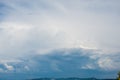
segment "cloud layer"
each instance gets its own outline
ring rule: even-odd
[[[30,51],[31,50],[47,50],[57,48],[81,47],[88,48],[93,48],[102,49],[108,51],[119,51],[119,45],[120,47],[119,40],[119,20],[119,8],[118,1],[88,1],[81,1],[83,0],[77,1],[68,1],[70,2],[62,1],[52,1],[46,0],[38,1],[40,0],[34,1],[19,1],[11,0],[13,1],[3,0],[5,1],[1,1],[1,24],[0,22],[1,28],[1,38],[0,42],[1,46],[1,53],[10,54],[15,53],[26,53]]]
[[[119,29],[120,31],[120,14],[119,16],[120,10],[119,11],[120,6],[119,3],[120,1],[116,0],[116,1],[109,0],[103,1],[104,0],[91,1],[85,0],[87,1],[80,0],[72,1],[74,0],[69,0],[69,2],[65,0],[50,1],[48,0],[38,0],[34,1],[30,0],[3,0],[5,1],[0,1],[0,62],[1,60],[0,66],[1,64],[0,71],[3,72],[19,72],[20,70],[24,72],[31,70],[33,70],[36,66],[38,70],[39,67],[45,71],[50,68],[50,70],[55,69],[55,71],[61,72],[61,67],[66,72],[70,70],[73,71],[72,68],[75,65],[77,66],[75,71],[77,71],[78,67],[82,70],[98,70],[103,71],[102,70],[114,72],[118,70],[119,70],[120,61],[119,59],[120,45],[119,41],[120,41],[119,35],[120,35]],[[13,62],[20,59],[19,58],[19,57],[26,58],[27,55],[32,60],[27,64],[25,60],[21,60],[17,62]],[[33,55],[37,55],[39,54],[39,57],[34,59],[29,56]],[[35,65],[32,69],[30,65],[30,64],[34,64]],[[57,55],[53,53],[58,53],[57,52],[62,54]],[[60,52],[59,51],[55,52],[52,52],[55,50],[60,50]],[[67,70],[68,65],[72,67],[68,69]],[[68,62],[72,62],[72,60],[74,65],[73,65]],[[68,49],[65,51],[61,50],[62,49]],[[8,60],[13,60],[9,63]],[[77,53],[82,53],[79,55],[75,53]],[[65,55],[69,57],[62,56],[64,55]],[[83,53],[80,49],[78,48],[82,49]],[[78,50],[72,50],[74,49],[78,49]],[[76,54],[71,54],[72,52]],[[86,63],[81,63],[84,61]],[[48,58],[47,62],[46,58]],[[75,72],[75,76],[77,73]]]
[[[93,77],[93,76],[97,78],[116,78],[116,74],[119,69],[120,62],[119,61],[120,56],[119,54],[115,54],[110,56],[111,55],[104,55],[101,53],[95,50],[87,50],[79,48],[73,48],[69,49],[65,49],[55,50],[51,52],[47,53],[49,54],[43,55],[36,54],[29,56],[24,56],[24,59],[23,57],[18,59],[19,58],[12,60],[1,60],[0,65],[0,73],[1,75],[5,73],[6,74],[9,76],[0,76],[6,79],[8,78],[10,79],[9,75],[11,75],[15,76],[11,78],[15,79],[18,78],[18,80],[22,78],[29,78],[46,77]],[[18,77],[15,77],[16,75]],[[24,77],[21,77],[22,76]]]

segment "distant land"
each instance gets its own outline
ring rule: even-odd
[[[42,78],[30,79],[26,79],[29,80],[118,80],[116,79],[103,79],[91,78],[76,78],[73,77],[69,78]]]

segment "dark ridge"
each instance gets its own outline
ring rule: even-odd
[[[29,80],[118,80],[116,79],[102,79],[90,78],[37,78],[35,79],[26,79]]]

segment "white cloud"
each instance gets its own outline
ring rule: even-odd
[[[28,72],[30,70],[28,66],[24,66],[24,67]]]
[[[29,71],[30,69],[30,67],[29,66],[33,63],[29,62],[28,62],[24,60],[21,58],[19,59],[1,59],[0,62],[0,72],[3,73],[11,73],[12,71],[12,73],[16,72],[19,73],[24,72],[22,73]]]
[[[6,70],[10,71],[14,70],[14,67],[5,63],[4,66],[8,69]]]
[[[80,67],[83,69],[95,69],[95,66],[91,64],[85,64],[87,65]]]
[[[101,57],[98,61],[98,63],[99,67],[105,70],[119,70],[119,66],[120,64],[119,59],[120,58],[115,55],[111,56],[107,56]],[[119,55],[119,54],[118,53],[118,55]]]
[[[83,1],[79,0],[75,1],[71,0],[68,2],[62,0],[54,1],[43,0],[39,1],[30,1],[26,0],[26,1],[23,0],[19,1],[14,0],[8,1],[10,0],[3,0],[5,1],[0,1],[1,2],[7,6],[4,11],[9,11],[3,16],[3,20],[1,20],[0,27],[0,57],[15,57],[20,55],[24,56],[25,54],[26,53],[31,54],[32,51],[37,52],[41,54],[47,53],[52,50],[62,48],[76,48],[81,47],[85,49],[92,49],[103,50],[105,53],[101,55],[102,54],[96,53],[94,54],[96,55],[89,56],[93,59],[100,58],[98,62],[99,66],[102,68],[108,68],[108,67],[113,69],[117,68],[112,65],[115,61],[114,61],[110,58],[101,58],[104,57],[106,53],[107,54],[111,55],[115,52],[119,52],[120,44],[119,45],[120,37],[119,39],[120,31],[119,33],[120,27],[119,29],[120,23],[120,17],[117,10],[118,10],[120,6],[119,6],[117,1],[113,2],[113,1],[90,1]],[[10,69],[12,69],[12,67],[7,65],[6,66]],[[117,66],[118,62],[113,65]],[[91,68],[91,65],[86,67]]]

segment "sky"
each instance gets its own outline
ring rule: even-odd
[[[120,36],[120,9],[119,0],[62,0],[0,0],[0,71],[1,77],[5,78],[3,74],[14,76],[18,76],[23,75],[24,78],[28,78],[29,75],[32,78],[39,77],[75,77],[87,77],[110,78],[116,78],[117,73],[120,69],[120,42],[119,44],[120,39],[119,34]]]

